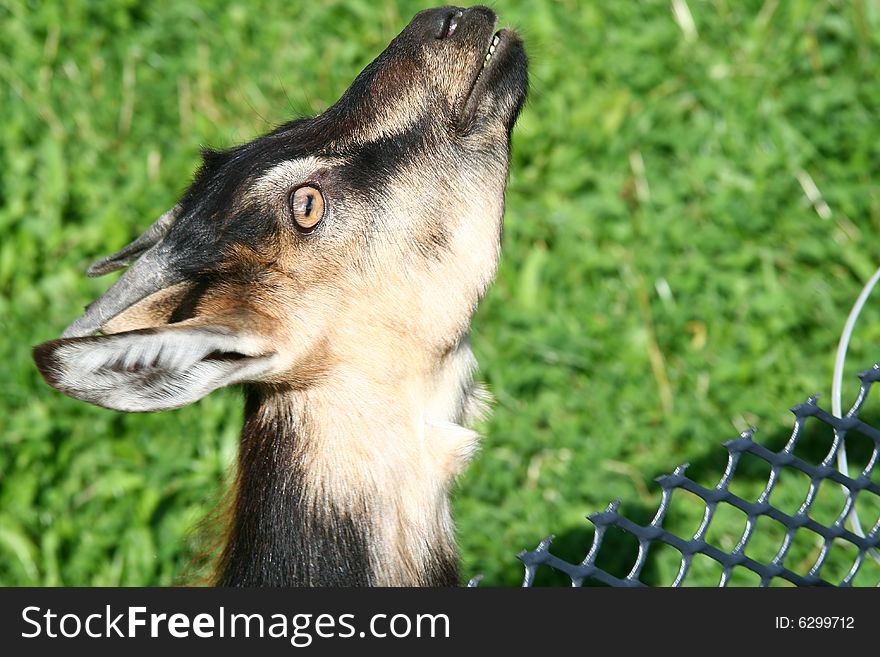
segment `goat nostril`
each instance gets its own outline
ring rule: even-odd
[[[451,37],[457,28],[459,21],[463,15],[463,10],[457,10],[446,15],[443,20],[437,39],[443,39]]]

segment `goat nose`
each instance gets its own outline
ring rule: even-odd
[[[439,30],[436,37],[438,39],[443,39],[451,37],[454,33],[458,26],[459,22],[463,15],[463,10],[458,8],[451,8],[451,10],[441,14]]]

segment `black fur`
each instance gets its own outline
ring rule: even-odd
[[[295,120],[251,142],[222,152],[204,151],[202,167],[181,203],[181,217],[166,238],[177,263],[191,275],[210,270],[221,261],[228,247],[238,242],[259,251],[275,231],[288,229],[281,218],[266,215],[251,207],[229,212],[246,187],[277,164],[314,154],[343,160],[328,173],[335,195],[379,197],[396,172],[471,131],[479,130],[494,117],[478,115],[461,116],[462,107],[451,107],[443,94],[438,92],[410,115],[410,122],[398,132],[364,143],[358,137],[387,103],[393,103],[397,90],[385,86],[378,98],[374,86],[377,77],[440,38],[452,7],[419,13],[386,50],[357,77],[339,101],[320,116]],[[218,583],[231,586],[368,585],[375,582],[369,558],[370,499],[363,499],[356,509],[335,508],[330,499],[318,515],[301,504],[305,474],[302,457],[308,435],[295,435],[294,426],[307,433],[299,418],[286,417],[284,409],[264,404],[256,387],[246,389],[246,416],[239,459],[236,502],[228,541],[221,560]],[[481,88],[491,84],[496,90],[498,116],[505,116],[509,132],[525,100],[526,57],[520,41],[514,40],[504,61],[494,69],[491,80],[480,80]],[[437,545],[419,584],[447,586],[458,585],[457,557],[451,545]],[[473,8],[475,19],[461,22],[456,39],[484,44],[494,25],[495,15],[485,8]],[[436,208],[439,221],[415,250],[427,258],[449,244],[440,208]],[[363,217],[370,230],[382,231],[381,217]],[[493,144],[487,142],[479,157],[494,157]]]
[[[454,6],[419,12],[401,34],[359,75],[338,102],[321,115],[294,120],[250,142],[222,151],[202,149],[202,165],[180,203],[179,217],[161,244],[169,264],[188,278],[214,269],[225,257],[231,244],[243,244],[259,250],[276,231],[290,229],[282,219],[252,207],[235,207],[249,185],[277,164],[312,155],[339,158],[345,162],[329,173],[334,194],[361,198],[381,196],[385,185],[401,167],[430,156],[440,146],[495,119],[494,113],[505,119],[509,133],[523,104],[527,85],[526,56],[520,41],[510,43],[508,56],[493,71],[490,80],[481,80],[481,88],[490,85],[496,89],[498,107],[484,115],[467,117],[466,125],[460,124],[460,108],[450,106],[450,100],[437,88],[426,89],[423,105],[410,109],[409,123],[398,132],[364,143],[360,136],[388,104],[395,103],[403,87],[388,82],[387,70],[404,63],[418,61],[420,51],[440,43],[442,30]],[[467,10],[474,18],[463,20],[452,39],[465,48],[484,43],[494,27],[495,15],[482,6]],[[440,229],[431,237],[440,247],[445,240]],[[452,165],[469,166],[465,159]],[[406,76],[400,77],[403,86],[407,84]],[[487,142],[488,149],[498,147]],[[481,157],[494,155],[487,151]]]
[[[221,556],[216,583],[221,586],[370,586],[376,583],[369,555],[371,516],[371,501],[365,497],[352,509],[337,508],[330,496],[319,496],[322,508],[317,512],[303,503],[305,476],[303,461],[308,435],[298,435],[293,428],[299,426],[303,434],[309,433],[300,420],[289,415],[278,395],[267,405],[264,388],[249,385],[245,389],[245,418],[239,455],[235,501],[225,549]],[[457,558],[451,546],[438,542],[419,582],[411,583],[426,586],[457,586],[459,582]]]
[[[496,65],[481,72],[482,57],[495,29],[495,14],[481,6],[465,11],[454,35],[448,32],[450,14],[458,9],[449,7],[420,12],[400,35],[357,78],[336,104],[319,116],[292,121],[251,142],[223,151],[203,150],[202,165],[179,204],[174,223],[158,245],[156,259],[176,275],[169,278],[193,284],[168,315],[171,323],[197,316],[201,297],[216,286],[233,283],[271,293],[262,279],[281,242],[317,249],[332,244],[324,224],[308,235],[298,235],[283,212],[267,211],[263,201],[245,193],[265,172],[283,162],[314,155],[342,162],[313,173],[316,185],[329,192],[328,208],[344,200],[364,201],[349,207],[374,207],[373,216],[340,218],[363,226],[346,226],[353,234],[375,236],[385,229],[379,199],[399,169],[430,161],[437,174],[460,167],[481,166],[505,156],[497,140],[472,138],[499,119],[507,126],[507,140],[526,95],[526,55],[517,37],[496,58]],[[227,586],[350,586],[375,584],[380,576],[370,559],[376,510],[367,490],[344,507],[319,491],[308,491],[320,508],[304,504],[308,427],[284,405],[282,396],[268,400],[266,387],[246,386],[246,418],[241,441],[234,504],[227,542],[220,559],[216,583]],[[410,237],[413,253],[429,259],[450,246],[447,209],[428,176],[422,200],[430,228]],[[457,586],[457,556],[448,536],[425,536],[431,555],[414,585]],[[489,87],[495,92],[485,112],[465,111],[466,98],[453,98],[440,82],[450,82],[450,75],[465,83],[473,100]],[[34,358],[47,381],[58,388],[59,366],[55,352],[61,340],[35,347]],[[391,106],[406,115],[397,127],[377,123]],[[207,359],[233,362],[244,357],[234,352],[213,352]],[[236,246],[251,250],[255,257],[229,258]],[[419,84],[422,93],[416,103],[407,93],[411,84]],[[456,58],[469,64],[456,70],[444,66]],[[341,260],[352,259],[351,251],[343,251]],[[101,399],[79,397],[100,405]],[[285,197],[291,190],[277,190]]]
[[[245,422],[239,456],[236,499],[228,540],[221,559],[217,583],[222,586],[369,586],[373,583],[368,553],[369,537],[365,509],[355,510],[334,509],[329,498],[319,514],[305,508],[302,501],[304,478],[302,458],[306,436],[298,436],[293,432],[294,419],[264,405],[261,394],[251,385],[246,390]]]

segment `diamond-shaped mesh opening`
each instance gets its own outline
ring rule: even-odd
[[[719,503],[716,508],[711,522],[706,533],[705,539],[707,543],[726,553],[730,554],[739,543],[745,531],[748,518],[744,512],[729,504]]]
[[[688,571],[687,576],[683,583],[684,587],[693,586],[700,586],[699,582],[709,582],[715,585],[720,583],[723,572],[723,567],[719,562],[704,554],[696,553],[692,558]]]
[[[880,465],[880,431],[858,417],[873,384],[880,380],[880,365],[859,375],[862,386],[856,403],[843,418],[836,418],[818,406],[814,397],[792,409],[796,423],[787,444],[776,452],[753,440],[751,430],[723,444],[728,453],[728,463],[718,483],[705,485],[687,477],[685,465],[657,479],[662,492],[658,510],[649,524],[638,524],[619,512],[619,501],[588,517],[596,531],[583,561],[567,561],[551,553],[548,538],[534,550],[519,554],[525,566],[524,586],[532,586],[541,567],[550,566],[576,585],[642,586],[656,578],[664,585],[678,565],[672,586],[713,584],[778,586],[809,585],[880,585]],[[841,474],[836,467],[837,451],[848,435],[869,438],[874,444],[856,451],[857,464]],[[865,535],[855,530],[852,509],[860,514]]]
[[[705,501],[697,495],[685,489],[677,489],[671,494],[674,500],[664,522],[664,527],[669,531],[681,537],[691,538],[698,533],[703,524],[707,507]]]
[[[757,587],[761,585],[761,576],[757,573],[743,566],[733,568],[728,580],[727,586],[738,587]]]
[[[637,537],[628,531],[623,531],[616,527],[612,527],[605,533],[603,542],[609,546],[599,554],[595,566],[620,579],[626,577],[636,563],[639,552],[639,543]]]
[[[873,467],[873,463],[877,458],[875,451],[875,443],[873,439],[858,431],[850,431],[846,433],[844,442],[846,450],[848,465],[848,473],[850,477],[854,479],[868,470],[870,475],[872,472],[880,477],[880,471]],[[880,483],[880,478],[877,478],[874,483]]]
[[[796,440],[791,446],[791,452],[796,457],[811,465],[817,465],[828,459],[835,445],[835,433],[833,427],[823,423],[811,421],[809,417],[798,417],[795,424]],[[809,401],[815,402],[814,398]]]
[[[811,489],[811,479],[804,473],[791,467],[780,471],[769,498],[769,503],[775,508],[789,516],[795,516],[807,499]]]
[[[785,555],[784,564],[787,569],[801,576],[807,576],[819,561],[824,545],[824,540],[820,535],[808,529],[802,527],[797,529],[794,533]]]
[[[858,548],[852,543],[844,539],[836,538],[830,544],[828,554],[824,560],[821,569],[819,573],[822,578],[832,584],[837,585],[841,585],[849,575],[858,557]]]
[[[792,588],[798,585],[782,576],[778,576],[774,577],[770,580],[769,586],[775,588]]]
[[[857,494],[854,504],[854,509],[858,517],[863,530],[867,532],[876,527],[880,521],[880,496],[873,495],[869,492],[865,492]]]
[[[765,460],[753,454],[746,452],[741,454],[735,472],[728,486],[730,493],[748,502],[756,502],[767,486],[771,472],[771,465]]]
[[[851,582],[852,586],[864,587],[869,586],[876,587],[880,581],[880,564],[869,556],[862,557],[862,559],[858,570]]]
[[[756,521],[747,545],[744,552],[746,556],[759,563],[771,563],[778,555],[786,538],[788,530],[785,525],[767,516],[759,516]]]
[[[829,527],[843,520],[842,515],[848,505],[848,500],[839,484],[825,479],[819,485],[815,499],[809,510],[808,516],[820,524]]]
[[[650,547],[650,551],[644,573],[643,582],[650,585],[667,587],[672,585],[678,576],[682,565],[682,553],[675,548],[661,541],[654,541]]]

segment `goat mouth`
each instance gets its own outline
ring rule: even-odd
[[[494,33],[484,52],[483,57],[471,81],[468,92],[465,98],[460,116],[460,124],[467,124],[474,116],[480,99],[492,82],[496,69],[507,53],[510,42],[514,35],[509,29],[501,29]]]
[[[490,45],[483,61],[482,68],[480,72],[482,73],[482,69],[484,69],[491,63],[492,55],[496,52],[497,48],[500,44],[501,40],[501,31],[499,31],[494,33],[492,41]]]

